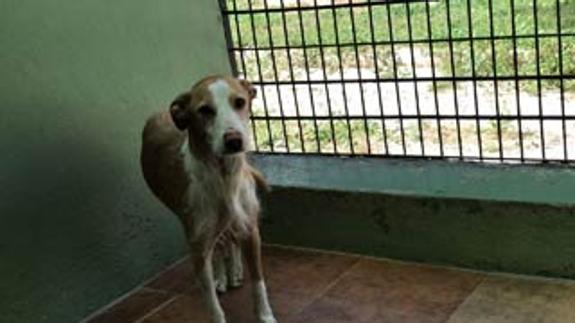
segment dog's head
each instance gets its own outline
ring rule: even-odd
[[[177,128],[189,131],[191,139],[200,143],[205,149],[209,149],[212,154],[216,156],[230,155],[246,151],[249,147],[249,138],[248,123],[251,107],[251,102],[256,95],[256,89],[247,81],[229,77],[211,76],[203,79],[194,85],[191,90],[182,94],[175,99],[170,107],[170,113]]]

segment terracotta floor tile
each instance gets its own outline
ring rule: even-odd
[[[310,289],[324,287],[328,283],[334,280],[356,263],[360,259],[355,256],[342,255],[331,253],[322,253],[299,249],[294,249],[278,247],[265,247],[263,250],[263,260],[269,287],[277,287],[295,292],[300,291],[308,293]],[[290,284],[285,284],[287,280]]]
[[[563,281],[531,279],[495,276],[487,279],[479,286],[457,310],[448,322],[453,323],[559,323],[575,322],[575,283]]]
[[[277,314],[292,314],[298,312],[320,295],[333,281],[358,261],[358,257],[315,252],[277,247],[265,246],[263,250],[263,264],[271,302]],[[149,283],[146,287],[178,294],[191,294],[195,293],[196,284],[193,276],[190,262],[186,259],[170,269]],[[251,294],[249,290],[249,280],[246,276],[245,287],[223,296],[223,303],[225,299],[246,298],[251,301]],[[235,301],[230,301],[229,304],[240,304]]]
[[[272,306],[280,323],[436,323],[560,323],[575,322],[575,282],[552,280],[531,279],[507,276],[495,276],[421,265],[275,247],[264,247],[264,262]],[[194,284],[189,261],[182,261],[136,292],[88,322],[124,323],[133,321],[166,323],[185,322],[209,322],[198,288]],[[229,323],[255,323],[250,285],[241,288],[219,296]]]
[[[209,316],[201,300],[198,289],[190,294],[178,295],[176,299],[144,319],[140,322],[151,323],[159,323],[194,322],[202,323],[209,322]],[[252,323],[256,322],[250,295],[247,288],[230,291],[219,298],[225,313],[227,321],[231,323]],[[285,315],[276,313],[276,318],[281,322],[285,322]]]
[[[251,323],[256,322],[252,296],[250,288],[246,286],[242,288],[230,291],[220,296],[221,303],[224,310],[230,323]],[[271,305],[274,310],[275,317],[281,322],[284,322],[290,313],[285,309],[292,308],[298,308],[294,306],[286,305],[288,296],[281,293],[274,293],[269,296]]]
[[[315,300],[330,284],[358,261],[358,257],[346,256],[267,246],[263,248],[264,266],[271,304],[277,317],[285,320],[288,316],[298,312]],[[153,316],[148,320],[168,322],[173,319],[196,319],[194,315],[202,317],[202,305],[199,301],[199,292],[195,285],[191,271],[191,266],[188,261],[184,261],[169,270],[148,284],[147,287],[186,295]],[[219,297],[230,322],[243,322],[247,323],[254,322],[252,297],[248,278],[242,288],[229,291]],[[176,312],[180,310],[184,310],[180,315]],[[190,303],[186,308],[186,303]]]
[[[264,267],[266,274],[266,279],[272,303],[277,309],[277,313],[288,314],[293,314],[299,311],[312,302],[319,296],[339,277],[353,266],[359,259],[358,257],[308,251],[296,249],[290,249],[274,247],[267,247],[263,249],[264,259]]]
[[[90,323],[120,323],[133,322],[142,317],[165,302],[172,296],[166,293],[142,289],[144,290],[139,290],[121,301],[97,316],[87,321]]]
[[[320,298],[307,308],[293,322],[376,322],[380,323],[389,322],[424,322],[428,323],[439,322],[444,322],[457,307],[466,298],[482,279],[483,275],[434,267],[405,264],[364,259],[357,264]]]
[[[166,271],[146,285],[147,288],[166,291],[173,293],[190,293],[196,286],[196,281],[192,273],[192,266],[190,260],[187,258],[181,261],[177,264]]]
[[[171,323],[192,322],[205,323],[209,322],[209,316],[202,303],[200,297],[189,295],[178,295],[171,302],[140,321],[142,323],[150,323],[155,322],[160,323]]]

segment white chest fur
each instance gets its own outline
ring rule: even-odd
[[[189,151],[182,151],[185,155],[187,176],[189,177],[188,186],[182,197],[182,207],[178,214],[190,220],[194,235],[201,235],[207,231],[223,227],[232,229],[241,233],[246,231],[249,223],[259,210],[259,203],[257,199],[255,184],[252,178],[244,172],[241,165],[236,165],[240,160],[230,159],[240,157],[231,157],[224,162],[231,164],[226,166],[230,168],[228,172],[222,172],[221,166],[208,164],[195,159]]]

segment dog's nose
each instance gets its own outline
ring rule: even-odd
[[[243,141],[242,136],[240,132],[234,130],[230,130],[224,134],[224,141],[225,153],[227,154],[231,154],[239,152],[243,150]]]

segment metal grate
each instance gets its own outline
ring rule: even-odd
[[[233,72],[253,82],[260,91],[253,108],[252,125],[255,150],[259,152],[274,153],[431,158],[502,162],[575,163],[575,0],[448,0],[444,1],[348,0],[220,0]]]

